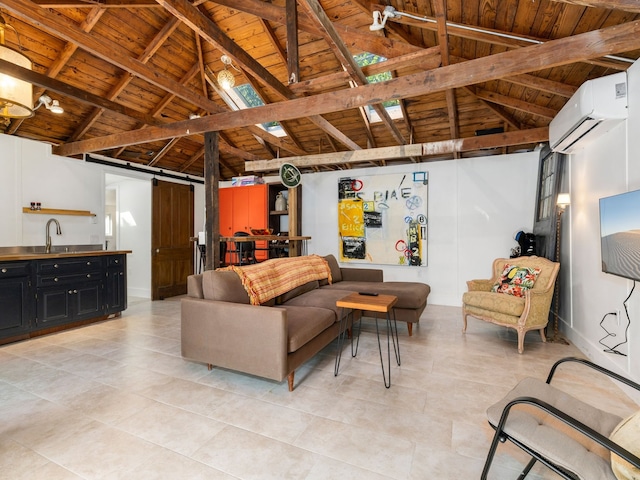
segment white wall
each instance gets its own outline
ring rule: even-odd
[[[21,244],[22,201],[21,194],[21,178],[20,171],[17,166],[21,155],[21,149],[22,143],[14,141],[13,137],[5,135],[0,135],[0,183],[3,185],[0,189],[0,224],[3,226],[0,229],[0,246],[12,246]]]
[[[538,152],[525,153],[450,161],[321,173],[305,174],[302,179],[302,233],[313,237],[308,243],[308,253],[333,254],[339,259],[337,210],[338,196],[337,186],[339,177],[404,172],[425,171],[429,172],[428,215],[428,267],[418,267],[370,265],[371,268],[383,268],[385,281],[420,281],[431,285],[430,304],[461,306],[461,296],[466,290],[466,281],[475,278],[490,278],[493,258],[509,257],[511,248],[517,245],[513,237],[518,230],[532,231],[538,167]],[[369,267],[368,265],[343,263],[343,266]]]
[[[605,347],[598,342],[607,334],[599,325],[606,313],[621,310],[623,318],[619,327],[614,316],[608,316],[603,325],[610,331],[616,333],[616,337],[607,339],[603,342],[611,347],[623,341],[626,320],[622,303],[631,291],[634,282],[601,272],[599,217],[599,198],[640,189],[640,139],[638,135],[640,131],[640,63],[636,62],[628,71],[629,119],[598,138],[570,156],[567,170],[572,202],[563,218],[563,234],[561,264],[563,279],[560,292],[562,329],[568,338],[595,362],[640,381],[640,291],[635,291],[628,303],[631,324],[628,331],[629,343],[618,348],[627,357],[603,352]]]

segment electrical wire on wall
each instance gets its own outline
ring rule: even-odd
[[[627,320],[626,326],[624,330],[624,341],[621,342],[611,347],[604,343],[604,339],[605,340],[610,337],[616,337],[616,333],[610,332],[605,328],[603,324],[605,319],[610,315],[618,316],[617,312],[610,312],[605,314],[602,319],[600,323],[600,327],[607,333],[603,338],[599,340],[599,343],[605,347],[606,347],[603,351],[606,353],[610,353],[619,355],[623,356],[627,356],[627,354],[621,352],[617,349],[628,342],[628,332],[630,324],[630,320],[627,305],[627,303],[631,296],[634,290],[636,285],[634,280],[633,286],[627,297],[623,302],[624,309]]]

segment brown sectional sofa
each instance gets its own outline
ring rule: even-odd
[[[328,262],[331,272],[331,285],[326,279],[308,282],[260,305],[251,305],[249,297],[237,273],[233,271],[209,271],[188,277],[188,294],[181,302],[181,342],[182,356],[188,359],[238,371],[279,381],[288,378],[289,390],[293,390],[295,369],[312,357],[338,336],[340,311],[335,302],[352,292],[367,291],[396,295],[398,299],[395,310],[397,321],[406,321],[409,326],[417,322],[425,308],[430,289],[426,284],[411,282],[383,282],[383,270],[340,267],[334,256],[322,257]],[[268,262],[276,262],[281,259],[273,259]]]

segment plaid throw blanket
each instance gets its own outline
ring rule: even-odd
[[[331,284],[331,273],[327,260],[317,255],[310,255],[306,256],[282,258],[268,260],[257,264],[245,266],[228,266],[220,270],[231,270],[237,273],[250,298],[251,305],[259,305],[267,301],[313,280],[327,279]]]

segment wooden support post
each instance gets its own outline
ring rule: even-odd
[[[288,196],[289,236],[296,236],[301,235],[301,203],[300,198],[301,186],[299,185],[296,187],[288,189]],[[301,255],[302,251],[302,241],[297,241],[289,240],[289,256],[292,257]]]
[[[287,29],[287,56],[288,78],[289,84],[294,84],[300,82],[298,40],[298,24],[297,5],[296,0],[286,0],[286,7]]]
[[[205,217],[206,248],[206,255],[205,270],[211,270],[220,267],[220,243],[219,220],[219,150],[218,146],[219,140],[219,136],[218,132],[206,132],[204,144],[205,148],[204,153],[205,198],[206,218]]]

